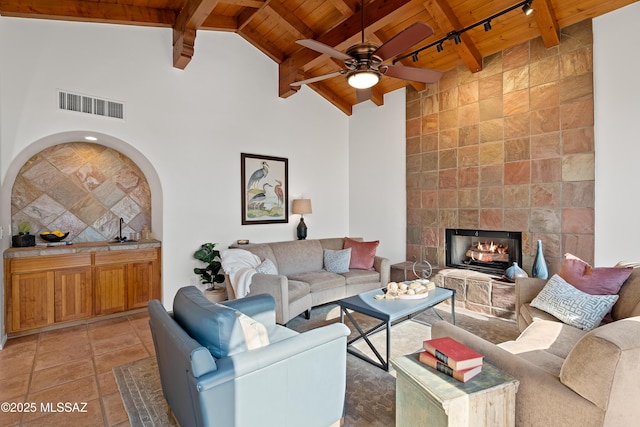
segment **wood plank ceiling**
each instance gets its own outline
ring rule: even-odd
[[[279,96],[284,97],[293,96],[298,88],[289,86],[292,82],[345,69],[343,62],[298,45],[295,40],[308,38],[317,40],[342,52],[361,41],[362,20],[360,0],[55,0],[0,0],[0,16],[166,27],[173,28],[174,67],[185,69],[193,56],[195,40],[199,31],[224,31],[237,33],[279,65]],[[461,34],[461,44],[447,39],[441,53],[434,47],[421,51],[417,58],[406,58],[398,64],[444,71],[463,64],[474,72],[481,70],[483,57],[540,36],[548,48],[559,43],[559,28],[601,15],[635,2],[637,0],[533,0],[534,14],[527,16],[518,8],[491,21],[491,31],[485,31],[482,25]],[[365,41],[380,45],[417,21],[425,22],[434,29],[435,34],[413,47],[412,51],[446,37],[449,32],[465,28],[517,4],[517,0],[364,0]],[[351,114],[353,105],[357,104],[356,92],[341,75],[308,85],[346,114]],[[410,84],[418,90],[423,90],[426,84],[407,81],[385,76],[373,87],[371,101],[382,106],[384,94]]]

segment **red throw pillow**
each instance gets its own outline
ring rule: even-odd
[[[624,283],[633,271],[633,267],[601,267],[595,268],[579,258],[567,253],[564,257],[562,267],[559,275],[566,281],[578,289],[586,293],[593,295],[613,295],[617,294]]]
[[[362,242],[345,237],[344,242],[344,249],[351,248],[351,256],[349,268],[360,269],[373,270],[374,260],[379,241],[366,242]]]

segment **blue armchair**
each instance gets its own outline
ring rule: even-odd
[[[173,315],[168,314],[158,299],[149,302],[150,325],[154,342],[164,396],[181,426],[223,426],[323,427],[340,425],[343,417],[346,378],[346,338],[350,331],[344,324],[336,323],[300,334],[275,323],[275,301],[270,295],[259,295],[219,304],[210,303],[195,286],[179,289],[174,300]],[[266,346],[248,350],[240,319],[240,312],[265,326],[269,342]]]

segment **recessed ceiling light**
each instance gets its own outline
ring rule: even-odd
[[[98,139],[97,137],[91,136],[85,136],[85,140],[90,141],[97,141]]]

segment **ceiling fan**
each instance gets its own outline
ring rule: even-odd
[[[362,21],[362,39],[361,43],[351,46],[344,53],[321,42],[311,39],[297,40],[298,44],[329,56],[343,61],[346,69],[322,75],[291,83],[291,86],[299,86],[320,81],[341,75],[345,75],[349,85],[356,88],[358,101],[368,100],[371,96],[371,88],[378,83],[383,75],[396,78],[427,83],[433,83],[438,81],[442,75],[440,71],[429,69],[385,64],[384,62],[398,55],[434,33],[433,29],[428,24],[421,22],[416,22],[380,46],[365,42],[364,4],[363,0],[361,9]]]

